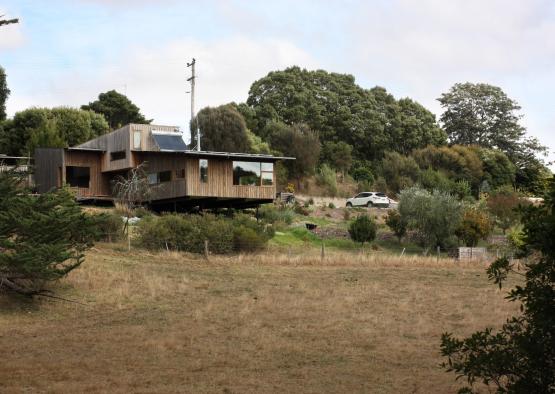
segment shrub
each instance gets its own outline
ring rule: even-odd
[[[398,239],[400,243],[407,230],[407,224],[405,220],[403,220],[401,216],[397,210],[391,209],[386,217],[385,222],[387,226],[388,226]]]
[[[42,295],[49,292],[46,288],[46,283],[62,278],[84,262],[84,253],[92,244],[95,234],[94,224],[91,216],[83,213],[70,191],[65,188],[35,196],[31,195],[30,191],[22,186],[21,175],[10,172],[0,172],[0,292],[7,291],[28,296]]]
[[[308,201],[308,205],[314,205],[314,200],[311,196]]]
[[[124,223],[121,216],[115,213],[102,213],[100,214],[91,215],[92,222],[94,227],[94,236],[96,241],[102,240],[106,242],[114,242],[118,240],[122,237],[124,229]]]
[[[461,238],[466,246],[473,247],[477,245],[479,240],[487,238],[492,233],[492,223],[487,213],[475,208],[470,208],[465,211],[462,217],[462,219],[455,233],[460,240]]]
[[[377,230],[375,222],[369,217],[365,215],[358,216],[354,221],[351,222],[348,231],[350,236],[353,241],[362,243],[367,242],[371,242],[375,239]]]
[[[250,216],[242,214],[236,216],[232,219],[211,214],[199,215],[166,214],[158,217],[154,216],[143,219],[138,226],[138,244],[150,250],[158,250],[162,249],[184,251],[194,253],[202,253],[204,249],[204,242],[208,241],[210,253],[225,254],[234,251],[252,251],[263,247],[273,235],[273,230],[269,227],[259,223]]]
[[[330,209],[334,209],[336,208],[333,202],[330,202],[328,205],[328,206]]]
[[[494,192],[488,197],[487,202],[488,209],[495,218],[495,222],[503,231],[504,234],[507,229],[516,224],[519,220],[519,213],[516,208],[518,207],[521,201],[519,194],[515,191],[509,188],[504,188]]]
[[[258,213],[261,220],[266,223],[273,224],[280,222],[290,225],[293,221],[294,217],[294,212],[289,208],[284,206],[280,207],[271,204],[267,204],[261,207],[260,206]]]
[[[429,247],[441,246],[442,247],[447,247],[454,236],[455,232],[460,222],[462,206],[456,197],[444,192],[438,191],[430,192],[417,186],[404,190],[400,193],[399,210],[401,217],[407,224],[409,229],[417,230],[418,236],[423,244]]]
[[[337,178],[335,170],[330,167],[326,164],[323,164],[319,169],[316,178],[318,184],[325,187],[326,192],[329,196],[334,197],[337,195],[337,182],[336,178]]]
[[[349,209],[344,209],[343,214],[343,219],[346,221],[350,220],[351,214]]]
[[[294,208],[294,212],[301,215],[306,216],[308,216],[310,212],[309,211],[308,209],[298,204],[295,204]]]

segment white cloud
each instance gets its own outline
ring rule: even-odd
[[[251,83],[273,70],[281,69],[294,64],[312,67],[316,64],[308,54],[289,42],[272,39],[255,40],[244,37],[234,37],[209,43],[192,40],[178,40],[156,48],[137,47],[131,48],[110,64],[101,64],[96,66],[93,73],[74,71],[60,75],[47,83],[44,88],[32,90],[33,94],[22,95],[16,88],[8,103],[10,114],[31,106],[54,106],[61,105],[78,106],[93,100],[100,93],[114,88],[125,94],[140,107],[145,116],[153,118],[156,123],[163,124],[180,125],[186,130],[190,115],[190,96],[185,93],[191,89],[187,80],[191,71],[185,66],[194,56],[197,60],[196,111],[205,106],[215,106],[232,101],[240,102],[246,100]]]

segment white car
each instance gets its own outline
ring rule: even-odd
[[[388,197],[384,193],[378,192],[362,192],[354,197],[347,199],[346,206],[349,207],[361,206],[372,207],[389,207],[390,201]]]

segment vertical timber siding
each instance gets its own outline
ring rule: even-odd
[[[35,171],[34,176],[38,193],[44,193],[61,186],[64,181],[64,148],[37,148],[35,151]]]
[[[107,196],[110,194],[110,190],[108,182],[105,176],[101,172],[101,159],[102,153],[98,152],[84,151],[66,151],[65,160],[65,166],[90,167],[90,177],[89,188],[78,188],[77,193],[79,197]]]

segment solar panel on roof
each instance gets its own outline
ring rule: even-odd
[[[167,134],[157,134],[153,133],[152,135],[155,141],[161,150],[178,151],[182,151],[187,150],[187,146],[180,134],[173,134],[175,135]]]

